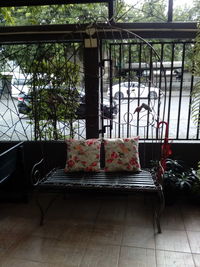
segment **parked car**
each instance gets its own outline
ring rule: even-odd
[[[26,94],[22,92],[18,96],[18,105],[17,103],[19,113],[24,114],[28,114],[31,110],[31,96],[30,94]],[[113,119],[118,112],[118,106],[115,100],[112,103],[112,107],[110,107],[110,101],[109,103],[108,99],[105,98],[103,99],[102,110],[103,114],[102,115],[106,118]],[[78,120],[79,119],[85,119],[86,109],[85,97],[85,93],[81,92],[80,91],[77,101],[79,101],[79,105],[76,112]]]
[[[159,91],[161,96],[163,95],[163,93],[159,88],[153,87],[149,87],[142,84],[140,84],[137,82],[123,82],[119,84],[117,84],[112,86],[112,94],[115,99],[117,99],[122,98],[120,99],[126,98],[129,96],[133,98],[139,98],[137,97],[146,98],[157,99],[159,95]],[[108,90],[108,95],[109,97],[110,93]]]
[[[21,73],[14,73],[11,80],[11,95],[13,98],[17,98],[19,94],[23,92],[27,94],[29,92],[30,88],[30,82],[31,76],[29,75],[25,75]]]

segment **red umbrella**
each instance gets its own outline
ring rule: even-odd
[[[161,152],[160,167],[162,168],[159,168],[158,178],[162,178],[161,177],[165,171],[166,169],[166,160],[171,154],[172,156],[171,144],[169,144],[169,135],[168,137],[169,131],[169,127],[168,122],[162,121],[158,123],[158,127],[159,129],[161,125],[165,124],[166,128],[165,130],[165,134],[164,141],[161,147]]]

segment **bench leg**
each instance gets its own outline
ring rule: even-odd
[[[46,207],[45,207],[42,205],[40,200],[39,199],[39,192],[37,192],[36,199],[36,203],[39,208],[40,212],[40,226],[44,225],[44,220],[45,216],[47,213],[49,209],[57,198],[58,196],[58,194],[57,194],[52,198],[51,199],[48,203]]]
[[[159,206],[158,204],[155,210],[155,220],[158,232],[159,233],[163,232],[161,230],[161,226],[160,221],[161,215],[163,211],[165,206],[165,202],[164,195],[162,190],[159,190],[158,192],[159,202]]]
[[[44,223],[44,210],[42,204],[40,202],[39,198],[39,194],[37,191],[36,198],[36,203],[40,211],[40,225],[41,227]]]

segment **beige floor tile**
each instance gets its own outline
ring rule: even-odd
[[[6,204],[1,203],[0,226],[0,267],[41,267],[114,267],[119,265],[119,267],[141,267],[156,266],[155,259],[157,257],[157,267],[194,267],[191,256],[191,250],[196,267],[200,267],[200,212],[199,208],[188,205],[181,207],[181,213],[177,206],[166,207],[161,222],[163,233],[154,235],[153,222],[152,202],[146,198],[134,196],[88,196],[75,196],[67,196],[66,199],[61,198],[56,201],[49,211],[46,218],[46,223],[41,228],[39,225],[39,211],[33,200],[27,204],[12,203]],[[187,232],[183,231],[185,225]],[[122,244],[120,256],[120,244]],[[158,249],[155,254],[154,248]]]
[[[157,250],[156,253],[157,263],[157,267],[195,267],[193,260],[192,254],[188,253],[174,252],[169,251],[165,251]]]
[[[154,232],[153,228],[148,228],[133,226],[126,226],[124,232],[124,234],[122,244],[125,246],[132,246],[144,248],[148,248],[155,249],[155,241]]]
[[[134,226],[147,227],[153,227],[153,211],[151,207],[147,204],[141,201],[143,199],[140,199],[140,201],[133,202],[129,202],[127,208],[127,210],[125,222],[126,224]]]
[[[70,217],[68,220],[68,222],[77,222],[93,223],[96,219],[100,207],[100,203],[98,199],[92,198],[92,195],[91,197],[80,199],[75,199],[69,200],[69,205],[71,209]]]
[[[161,220],[161,224],[162,230],[166,230],[164,229],[171,230],[185,230],[185,228],[182,216],[180,211],[180,207],[176,205],[172,206],[166,206],[163,213],[162,212]]]
[[[200,254],[193,254],[193,257],[195,264],[196,267],[200,267]]]
[[[192,253],[200,253],[200,232],[197,232],[187,231],[189,241],[191,248]]]
[[[91,234],[93,230],[93,224],[76,223],[72,224],[69,224],[71,225],[66,224],[60,237],[59,236],[59,240],[64,241],[69,245],[67,246],[73,246],[76,244],[80,244],[78,245],[86,247],[91,236]]]
[[[34,262],[35,261],[22,260],[14,258],[8,258],[8,259],[2,262],[0,260],[0,266],[3,267],[46,267],[49,266],[44,263]]]
[[[66,199],[62,196],[57,199],[53,203],[53,204],[50,208],[45,216],[45,222],[57,220],[56,219],[62,220],[66,220],[69,223],[73,223],[77,221],[81,221],[86,223],[92,223],[96,220],[97,214],[99,210],[100,204],[99,200],[91,197],[81,197],[74,195],[76,196],[66,196]],[[44,208],[48,205],[50,199],[52,199],[52,196],[49,196],[49,197],[42,200],[41,202]]]
[[[66,262],[72,262],[71,266],[78,266],[80,263],[85,251],[85,247],[78,246],[80,245],[78,244],[74,244],[74,246],[68,246],[68,243],[64,241],[59,241],[52,239],[44,239],[36,237],[31,237],[19,245],[12,253],[12,257],[13,257],[26,260],[35,261],[54,264],[63,264]]]
[[[6,253],[7,249],[0,248],[0,260],[2,256],[3,257],[4,254]]]
[[[85,246],[83,246],[77,243],[72,246],[73,245],[68,246],[69,243],[65,241],[63,241],[62,243],[61,241],[61,246],[64,247],[65,253],[65,257],[62,263],[63,266],[68,267],[79,267],[85,254],[86,249]],[[67,243],[67,246],[64,244]],[[60,267],[59,265],[56,267]]]
[[[122,200],[116,200],[115,198],[112,200],[106,201],[102,201],[101,207],[97,217],[97,222],[110,223],[124,223],[126,210],[126,198]]]
[[[66,221],[64,220],[58,220],[50,221],[52,220],[48,220],[41,226],[39,225],[32,233],[33,236],[37,236],[43,238],[49,238],[58,239],[62,234],[66,226],[65,227]]]
[[[4,203],[6,204],[2,205],[2,208],[1,213],[2,211],[3,215],[12,216],[10,215],[23,218],[33,218],[37,216],[38,214],[38,208],[37,208],[34,200],[31,200],[27,203]]]
[[[191,231],[200,231],[200,210],[199,206],[189,205],[187,205],[181,209],[182,211],[183,219],[185,226],[186,230]]]
[[[19,243],[23,238],[24,236],[20,234],[18,234],[7,232],[5,231],[4,233],[0,233],[0,249],[8,249]]]
[[[40,203],[44,210],[45,210],[51,201],[53,201],[53,202],[50,206],[46,214],[45,215],[45,222],[48,222],[53,219],[53,220],[58,219],[69,219],[71,215],[71,211],[72,209],[70,205],[69,201],[64,199],[63,195],[58,195],[52,194],[48,195],[44,194],[38,197]],[[38,205],[37,207],[38,211],[38,215],[37,217],[39,222],[40,217],[40,213]]]
[[[151,249],[140,248],[130,247],[121,247],[121,249],[119,261],[119,267],[137,267],[135,266],[142,267],[155,267],[156,265],[155,250]]]
[[[9,233],[20,234],[24,235],[27,234],[31,233],[37,226],[37,223],[35,218],[28,218],[12,216],[8,216],[0,220],[0,233],[9,232]]]
[[[81,264],[80,263],[80,267],[117,267],[118,265],[119,254],[120,250],[120,246],[107,245],[94,243],[91,243],[87,249],[84,257]]]
[[[155,236],[156,244],[156,249],[173,251],[182,252],[191,252],[186,233],[185,231],[166,230],[165,230],[161,233],[163,234],[158,234]]]
[[[122,241],[123,232],[123,228],[122,224],[116,225],[118,224],[114,224],[108,223],[110,224],[101,223],[97,223],[94,227],[94,229],[91,235],[91,242],[95,242],[105,244],[116,245],[120,245]]]
[[[3,267],[78,267],[79,265],[78,263],[74,264],[74,263],[69,261],[61,263],[49,263],[33,261],[17,259],[18,258],[9,258],[1,262],[1,259],[0,262],[0,266]]]

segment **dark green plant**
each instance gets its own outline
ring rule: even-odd
[[[192,187],[192,188],[191,192],[193,196],[197,199],[198,198],[200,202],[200,163],[199,161],[197,173],[195,174],[197,174],[197,178]]]
[[[172,189],[177,191],[184,192],[190,192],[192,189],[194,184],[199,180],[197,175],[193,168],[188,167],[184,162],[179,160],[167,159],[166,161],[166,165],[167,167],[163,177],[164,181],[164,188]]]

